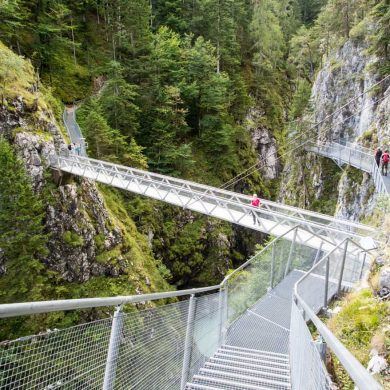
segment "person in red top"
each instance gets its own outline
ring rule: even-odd
[[[388,166],[390,158],[388,150],[384,150],[386,151],[382,154],[382,174],[385,176],[387,176],[388,172]]]
[[[258,194],[253,194],[253,196],[251,202],[251,206],[257,208],[261,206],[261,202],[257,195]],[[252,212],[253,219],[253,223],[255,224],[257,223],[259,224],[258,220],[257,222],[256,213],[254,212]]]

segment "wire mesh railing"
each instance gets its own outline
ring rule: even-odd
[[[330,379],[319,352],[314,343],[310,332],[305,321],[312,321],[321,337],[326,341],[331,349],[342,363],[359,389],[377,389],[381,388],[365,369],[336,338],[316,315],[322,308],[326,308],[333,297],[352,288],[354,284],[360,280],[369,267],[367,256],[367,250],[350,240],[347,239],[325,255],[295,284],[290,327],[290,357],[292,390],[305,388],[322,389],[332,389]],[[309,359],[302,359],[303,356],[309,356]]]
[[[221,298],[223,294],[217,285],[208,295],[200,289],[199,295],[195,289],[190,299],[151,308],[126,313],[121,305],[117,307],[112,318],[108,318],[60,330],[50,331],[37,335],[0,343],[0,389],[87,389],[143,389],[147,390],[180,389],[182,383],[187,381],[220,346],[222,311]]]
[[[290,335],[290,365],[292,385],[292,389],[324,389],[328,390],[332,389],[330,379],[315,343],[312,340],[312,336],[300,309],[296,303],[292,301]]]
[[[288,346],[290,319],[291,301],[294,284],[304,273],[312,267],[314,263],[324,252],[321,248],[316,249],[303,245],[296,239],[300,232],[299,227],[294,230],[294,239],[291,241],[282,236],[272,242],[246,263],[226,278],[224,283],[226,287],[228,304],[227,303],[228,312],[227,316],[229,327],[226,340],[228,344],[239,347],[262,350],[277,353],[288,353]]]

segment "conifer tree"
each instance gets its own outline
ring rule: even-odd
[[[0,246],[5,259],[5,274],[0,277],[0,302],[13,302],[33,300],[38,300],[44,297],[43,291],[47,282],[44,275],[44,265],[40,259],[44,258],[47,253],[46,243],[47,237],[44,232],[44,208],[42,203],[34,193],[29,179],[26,174],[23,164],[15,155],[7,140],[0,138]]]

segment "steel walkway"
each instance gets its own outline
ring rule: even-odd
[[[375,161],[372,151],[359,145],[347,142],[340,143],[334,142],[319,143],[311,142],[306,145],[306,150],[322,156],[330,158],[336,161],[338,165],[347,164],[368,173],[372,176],[377,193],[390,195],[390,176],[383,176]]]
[[[69,137],[72,144],[79,144],[81,149],[80,154],[82,156],[88,156],[86,151],[87,145],[83,136],[80,128],[76,120],[76,114],[77,106],[69,106],[64,109],[63,115],[63,121],[67,131]]]

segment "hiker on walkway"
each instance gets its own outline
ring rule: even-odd
[[[382,175],[387,176],[388,172],[388,166],[390,158],[389,152],[390,151],[386,150],[385,151],[382,155]]]
[[[81,153],[81,146],[82,145],[78,144],[76,146],[76,152],[79,157]]]
[[[257,195],[258,194],[253,194],[253,196],[251,202],[251,206],[257,208],[261,206],[261,202]],[[253,224],[260,223],[257,221],[256,214],[253,210],[252,212],[253,220]]]
[[[379,169],[381,161],[382,153],[383,153],[380,147],[379,146],[375,154],[375,159],[378,167]]]

